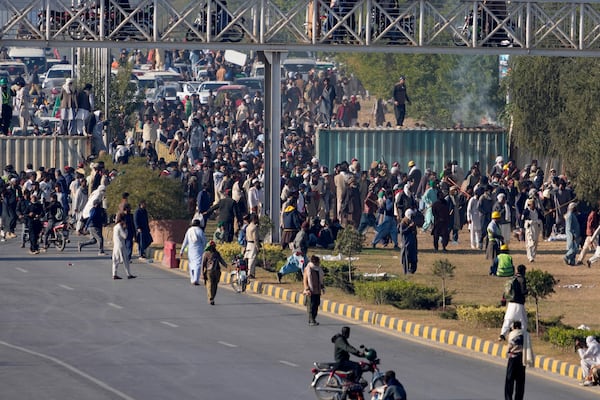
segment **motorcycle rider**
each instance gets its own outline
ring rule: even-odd
[[[348,339],[350,336],[350,327],[345,326],[341,328],[341,332],[333,336],[331,340],[335,345],[334,354],[336,365],[336,370],[348,371],[352,371],[354,382],[362,381],[361,378],[362,372],[360,364],[350,360],[350,354],[360,357],[364,357],[366,355],[361,351],[349,344]]]
[[[57,195],[56,193],[52,193],[50,197],[50,202],[46,208],[47,226],[44,235],[44,250],[48,248],[49,244],[49,237],[51,234],[54,227],[62,223],[64,219],[65,214],[62,206],[60,202],[58,202]]]

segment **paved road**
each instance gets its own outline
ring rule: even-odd
[[[309,386],[312,361],[329,361],[332,357],[331,337],[344,323],[338,319],[322,317],[320,327],[307,327],[304,309],[279,304],[256,296],[239,295],[220,287],[216,306],[207,305],[204,287],[193,287],[183,276],[143,263],[135,263],[132,268],[139,279],[114,281],[110,277],[110,259],[97,257],[93,248],[78,254],[71,245],[62,254],[52,249],[47,253],[32,257],[13,242],[0,243],[0,399],[15,399],[207,399],[290,400],[315,398]],[[468,357],[355,325],[350,342],[376,347],[381,358],[383,369],[393,368],[407,387],[410,399],[496,400],[503,397],[504,366],[487,360]],[[526,396],[528,400],[597,398],[600,390],[577,387],[569,380],[551,380],[529,373]]]

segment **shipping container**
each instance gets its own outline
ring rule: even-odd
[[[424,128],[405,129],[365,128],[333,128],[331,129],[318,129],[316,142],[317,156],[321,164],[330,168],[343,161],[349,161],[356,157],[360,162],[363,169],[367,169],[373,160],[385,160],[390,166],[395,161],[400,162],[400,171],[408,171],[407,163],[413,159],[421,169],[430,168],[434,171],[441,171],[447,162],[456,160],[461,168],[467,172],[475,162],[479,160],[483,172],[492,167],[497,156],[502,155],[506,160],[508,151],[506,133],[503,129],[441,129],[437,130]]]

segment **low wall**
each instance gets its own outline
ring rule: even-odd
[[[25,170],[28,163],[32,164],[34,169],[44,166],[46,168],[62,168],[67,165],[76,167],[78,163],[87,157],[91,152],[91,141],[89,137],[75,136],[0,136],[0,152],[1,168],[11,163],[18,172]]]

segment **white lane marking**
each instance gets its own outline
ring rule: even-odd
[[[297,367],[300,366],[296,364],[288,361],[283,360],[279,360],[279,363],[292,367]]]
[[[234,348],[238,347],[237,345],[221,341],[218,341],[218,343],[227,347]]]
[[[167,321],[159,321],[163,324],[169,326],[173,328],[175,328],[179,327],[178,325],[171,323]]]
[[[50,356],[31,350],[4,342],[0,340],[0,345],[1,345],[17,350],[42,358],[50,361],[90,381],[103,389],[115,394],[115,395],[124,400],[134,400],[133,398],[127,395],[112,387],[98,379],[91,376],[71,365],[57,358]]]
[[[74,290],[74,288],[68,286],[63,284],[58,285],[62,288],[66,289],[67,290]]]
[[[20,267],[17,267],[16,269],[21,272],[25,273],[29,272],[27,270]]]
[[[106,303],[110,306],[117,309],[122,309],[123,307],[113,303]]]

